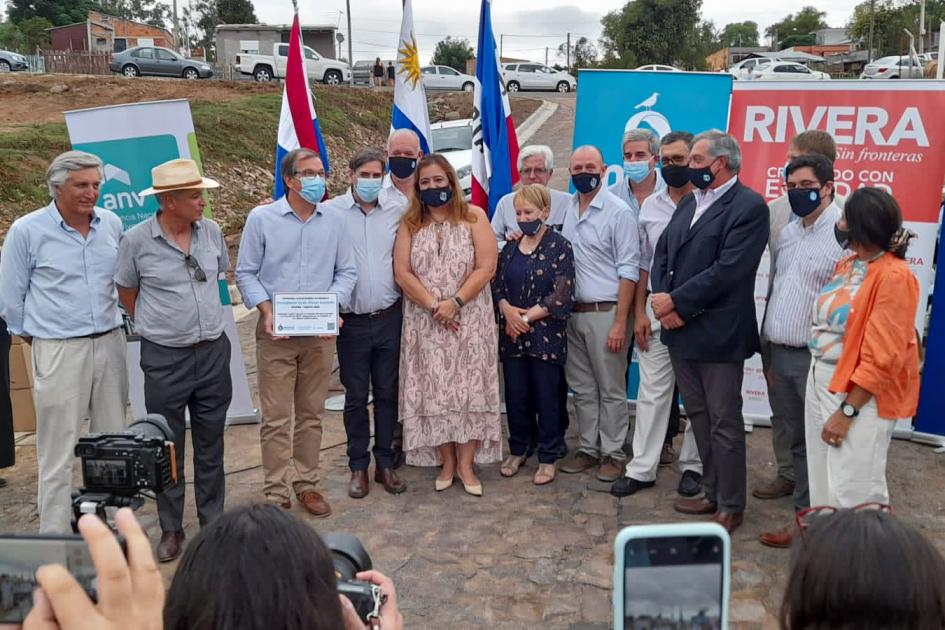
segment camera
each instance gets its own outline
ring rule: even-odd
[[[371,559],[360,540],[351,534],[339,533],[328,533],[323,536],[323,540],[331,553],[336,575],[338,580],[338,592],[350,600],[361,619],[366,623],[379,617],[381,607],[386,601],[387,597],[379,587],[368,582],[357,580],[356,573],[372,569]]]
[[[177,483],[176,457],[172,431],[162,415],[150,414],[130,424],[127,430],[120,432],[92,434],[78,438],[74,453],[81,461],[83,486],[73,492],[73,509],[76,520],[84,513],[95,513],[106,522],[105,507],[140,507],[143,501],[140,496],[141,491],[163,492]]]

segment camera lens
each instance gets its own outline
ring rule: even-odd
[[[159,438],[163,441],[173,441],[173,433],[164,417],[158,414],[148,414],[145,417],[135,421],[128,427],[128,431],[142,437],[151,438]]]
[[[354,580],[357,573],[369,570],[373,568],[372,562],[369,555],[360,540],[354,535],[343,533],[328,533],[321,537],[331,552],[335,570],[340,580]]]

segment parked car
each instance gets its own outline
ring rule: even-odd
[[[451,121],[439,122],[431,124],[431,150],[444,155],[456,171],[467,200],[471,195],[471,159],[473,130],[472,119],[460,119]]]
[[[373,68],[376,60],[362,60],[356,61],[351,71],[352,85],[373,85]],[[385,81],[388,64],[390,61],[396,65],[396,60],[381,59],[381,62],[385,69]]]
[[[236,68],[240,73],[250,75],[257,81],[264,82],[285,77],[289,47],[289,43],[274,43],[271,54],[250,54],[242,53],[236,56]],[[308,77],[312,80],[320,81],[329,85],[335,85],[350,82],[351,78],[351,67],[346,63],[331,59],[324,58],[308,46],[303,46],[303,53]]]
[[[188,79],[209,78],[213,76],[213,70],[207,63],[201,60],[186,58],[167,48],[147,46],[138,46],[112,55],[110,66],[111,71],[129,77],[146,76],[161,76],[180,77]]]
[[[426,66],[421,68],[421,72],[423,76],[423,85],[426,90],[461,90],[465,92],[472,92],[474,89],[476,78],[470,75],[461,73],[449,66],[437,65]]]
[[[780,61],[779,59],[775,59],[764,57],[759,58],[753,58],[745,59],[735,64],[729,69],[729,73],[737,80],[748,80],[752,78],[752,72],[761,68],[775,61]]]
[[[28,65],[26,59],[23,55],[9,51],[4,50],[0,50],[0,73],[3,73],[17,71],[23,71],[28,69]]]
[[[938,54],[937,50],[932,52],[927,52],[918,54],[919,59],[925,64],[938,61]]]
[[[517,92],[521,90],[552,90],[564,93],[576,90],[576,79],[571,75],[565,72],[556,70],[542,64],[526,63],[505,64],[502,72],[508,92]]]
[[[681,72],[683,71],[672,66],[659,64],[650,64],[648,65],[644,65],[637,68],[634,70],[641,71],[648,71],[671,72]]]
[[[924,69],[920,62],[907,56],[887,56],[874,61],[866,65],[860,76],[861,79],[913,79],[924,78]]]
[[[764,65],[760,68],[752,72],[752,79],[757,80],[781,80],[800,81],[823,80],[830,80],[831,78],[828,73],[812,70],[800,63],[792,62],[775,62],[773,63]]]

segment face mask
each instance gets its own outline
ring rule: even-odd
[[[580,193],[587,194],[597,189],[601,182],[600,174],[592,173],[580,173],[572,175],[571,179],[575,187]]]
[[[711,164],[701,168],[689,168],[689,178],[691,183],[698,188],[703,190],[708,188],[714,180],[715,176],[711,171]]]
[[[821,198],[818,189],[804,189],[799,188],[788,190],[788,199],[793,212],[799,217],[803,218],[808,216],[814,212],[821,204]]]
[[[323,177],[319,176],[313,177],[304,177],[298,178],[302,186],[299,193],[304,200],[312,204],[317,204],[323,199],[325,192],[325,181]]]
[[[444,205],[450,201],[453,195],[452,188],[448,186],[441,188],[430,188],[420,191],[420,197],[422,202],[429,207],[439,207]]]
[[[378,198],[382,183],[382,179],[366,178],[358,178],[355,189],[359,198],[363,201],[369,203],[373,203]]]
[[[682,188],[690,181],[689,176],[689,166],[664,165],[661,170],[662,176],[667,185],[673,188]]]
[[[399,179],[406,179],[413,175],[415,171],[417,163],[417,158],[393,156],[395,157],[389,157],[388,162],[389,169],[392,174]]]
[[[634,183],[639,183],[648,177],[651,171],[650,164],[648,160],[642,161],[625,161],[623,166],[625,175],[628,179]]]
[[[834,224],[834,230],[835,238],[842,249],[847,249],[849,245],[849,230],[841,230],[838,226],[838,224]]]
[[[530,221],[518,221],[519,228],[524,235],[531,236],[538,233],[543,223],[542,219],[537,219]]]

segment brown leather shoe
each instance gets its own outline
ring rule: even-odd
[[[157,550],[157,557],[159,562],[163,563],[170,562],[178,558],[182,551],[182,546],[185,539],[185,534],[183,530],[172,532],[163,532]]]
[[[613,458],[607,457],[602,462],[596,475],[598,480],[606,482],[614,482],[623,477],[624,473],[625,464],[622,462]]]
[[[717,504],[704,498],[680,500],[674,504],[674,509],[678,512],[685,514],[696,515],[716,514],[717,510]]]
[[[328,503],[320,493],[313,491],[307,491],[302,493],[297,497],[309,513],[318,518],[324,518],[331,515],[331,509]]]
[[[676,455],[675,449],[671,443],[667,443],[663,445],[660,457],[659,465],[664,466],[671,465],[675,461]]]
[[[407,483],[400,479],[393,469],[389,468],[377,468],[375,471],[375,482],[382,484],[385,491],[391,494],[399,494],[404,492],[407,488]]]
[[[722,525],[731,535],[743,522],[743,512],[724,512],[720,511],[712,517],[712,521]]]
[[[266,495],[266,501],[271,504],[276,505],[286,510],[291,509],[292,505],[290,499],[277,496],[273,495]]]
[[[348,488],[348,494],[351,498],[360,499],[366,497],[369,492],[369,479],[367,470],[357,470],[351,472]]]
[[[797,528],[796,524],[793,522],[783,528],[773,532],[765,532],[760,535],[759,541],[766,546],[777,548],[789,548],[792,544]]]
[[[769,482],[756,487],[751,494],[756,498],[764,500],[770,500],[793,495],[795,483],[779,475],[776,478]]]
[[[599,464],[598,458],[583,452],[579,451],[565,458],[560,464],[559,468],[563,473],[574,474],[583,472]]]

